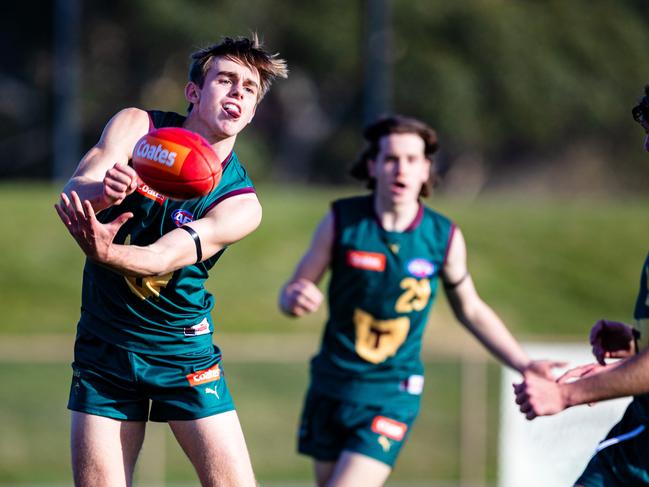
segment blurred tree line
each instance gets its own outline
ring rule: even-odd
[[[649,3],[645,0],[518,0],[386,0],[391,14],[389,59],[392,111],[423,118],[439,131],[442,150],[439,160],[447,170],[447,190],[477,193],[503,187],[531,190],[643,191],[649,180],[649,163],[642,151],[642,130],[632,122],[630,111],[649,79]],[[346,171],[361,148],[367,49],[376,40],[367,36],[366,14],[369,0],[274,1],[270,0],[116,0],[105,2],[81,1],[79,100],[83,150],[93,145],[111,114],[126,106],[184,111],[187,106],[182,95],[190,52],[223,37],[259,32],[269,48],[289,60],[290,79],[278,81],[260,107],[255,120],[238,141],[238,152],[256,180],[323,182],[347,181]],[[0,178],[50,178],[52,174],[52,145],[54,56],[54,1],[7,3],[0,36],[4,54],[0,74]]]

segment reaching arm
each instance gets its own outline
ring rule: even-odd
[[[149,117],[145,111],[134,108],[128,108],[117,113],[107,124],[98,143],[85,154],[71,178],[65,186],[63,192],[70,196],[72,191],[76,192],[82,200],[88,200],[96,212],[108,207],[119,203],[136,189],[138,180],[134,169],[128,165],[135,143],[149,131]]]
[[[169,232],[150,245],[144,246],[114,244],[113,240],[120,227],[133,216],[130,212],[119,216],[112,222],[103,225],[97,220],[91,203],[87,200],[82,202],[76,193],[72,191],[72,201],[64,194],[60,195],[63,203],[54,205],[61,219],[84,252],[89,258],[126,276],[142,277],[165,274],[196,262],[197,258],[196,246],[192,237],[183,229],[175,229]],[[245,237],[257,228],[261,220],[261,207],[255,194],[248,193],[231,197],[223,201],[209,211],[205,217],[188,224],[199,235],[202,252],[202,260],[208,259],[225,247]]]
[[[442,277],[445,284],[446,294],[452,309],[457,319],[495,356],[504,364],[522,373],[530,367],[537,370],[544,375],[550,375],[550,369],[558,364],[545,361],[531,361],[518,343],[495,312],[480,298],[468,271],[466,245],[462,233],[456,227],[449,249],[447,259],[442,272]]]
[[[615,398],[649,393],[649,349],[645,349],[640,354],[624,360],[619,365],[614,367],[608,366],[598,373],[573,382],[568,382],[560,384],[564,392],[566,407]]]
[[[649,393],[649,349],[645,349],[640,354],[607,366],[595,365],[579,367],[576,371],[587,370],[582,378],[571,382],[563,381],[552,381],[531,372],[526,373],[524,381],[519,384],[514,384],[515,399],[521,412],[530,420],[539,416],[556,414],[572,406],[587,404],[604,400]]]
[[[310,247],[300,261],[292,277],[281,289],[279,299],[279,307],[285,314],[298,317],[316,311],[323,301],[323,295],[317,286],[330,264],[334,235],[334,217],[330,211],[320,223],[314,234]]]

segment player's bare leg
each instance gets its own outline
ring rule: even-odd
[[[257,487],[249,455],[236,411],[229,411],[217,415],[190,421],[169,421],[170,426],[176,438],[194,466],[203,487]]]
[[[335,464],[333,472],[327,482],[323,485],[327,487],[356,487],[361,485],[364,487],[380,487],[384,485],[391,471],[391,467],[377,460],[362,454],[344,451],[339,459]]]
[[[145,423],[136,421],[123,421],[72,411],[71,446],[72,464],[74,483],[78,487],[112,487],[131,486],[135,464],[144,439],[145,429]]]
[[[317,487],[324,487],[332,476],[336,465],[336,463],[334,462],[314,461],[314,470],[316,482]]]

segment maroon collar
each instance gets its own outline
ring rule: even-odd
[[[424,215],[424,205],[419,201],[418,203],[419,205],[417,213],[413,220],[403,232],[410,232],[414,230],[418,227],[422,220]],[[381,220],[374,207],[374,204],[372,204],[372,207],[374,218],[380,227],[385,230],[382,224]]]

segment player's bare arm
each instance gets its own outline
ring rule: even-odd
[[[310,247],[300,261],[292,277],[283,287],[280,292],[279,305],[281,310],[285,313],[292,316],[301,316],[316,311],[320,306],[323,300],[323,295],[317,286],[329,266],[331,259],[331,254],[334,236],[334,217],[330,211],[321,221],[314,234]]]
[[[447,298],[456,317],[489,351],[506,365],[522,373],[530,368],[547,377],[551,377],[551,369],[563,364],[544,360],[531,361],[494,310],[482,300],[477,291],[468,270],[466,244],[461,231],[457,227],[452,238],[446,263],[442,272]]]
[[[572,406],[591,403],[614,398],[643,394],[649,392],[649,354],[645,351],[636,356],[605,366],[594,364],[578,367],[567,372],[556,381],[549,380],[536,374],[529,372],[525,374],[525,380],[519,384],[514,384],[514,391],[519,408],[530,420],[539,416],[556,414]],[[583,378],[576,380],[570,380],[578,376]]]
[[[145,111],[135,108],[127,108],[119,112],[108,122],[97,144],[90,149],[81,160],[73,175],[66,185],[63,191],[70,196],[72,191],[76,192],[82,200],[90,201],[95,211],[99,211],[110,206],[121,203],[122,200],[136,189],[138,178],[132,167],[128,166],[128,162],[132,155],[132,150],[139,138],[149,131],[149,117]]]
[[[649,392],[649,353],[645,350],[640,354],[605,367],[579,380],[562,384],[566,394],[568,406],[593,402],[620,397],[633,396]]]
[[[127,276],[142,277],[166,274],[196,262],[198,250],[196,243],[190,234],[183,229],[176,229],[164,235],[151,245],[143,246],[114,244],[113,240],[120,227],[132,217],[131,213],[122,214],[115,220],[106,224],[99,222],[89,201],[82,201],[74,191],[71,200],[65,194],[61,195],[63,203],[55,206],[60,218],[84,252],[88,257]],[[254,231],[260,223],[262,211],[256,195],[251,192],[226,199],[211,210],[205,217],[188,224],[198,235],[200,241],[201,261],[209,258],[225,247],[243,238]]]

